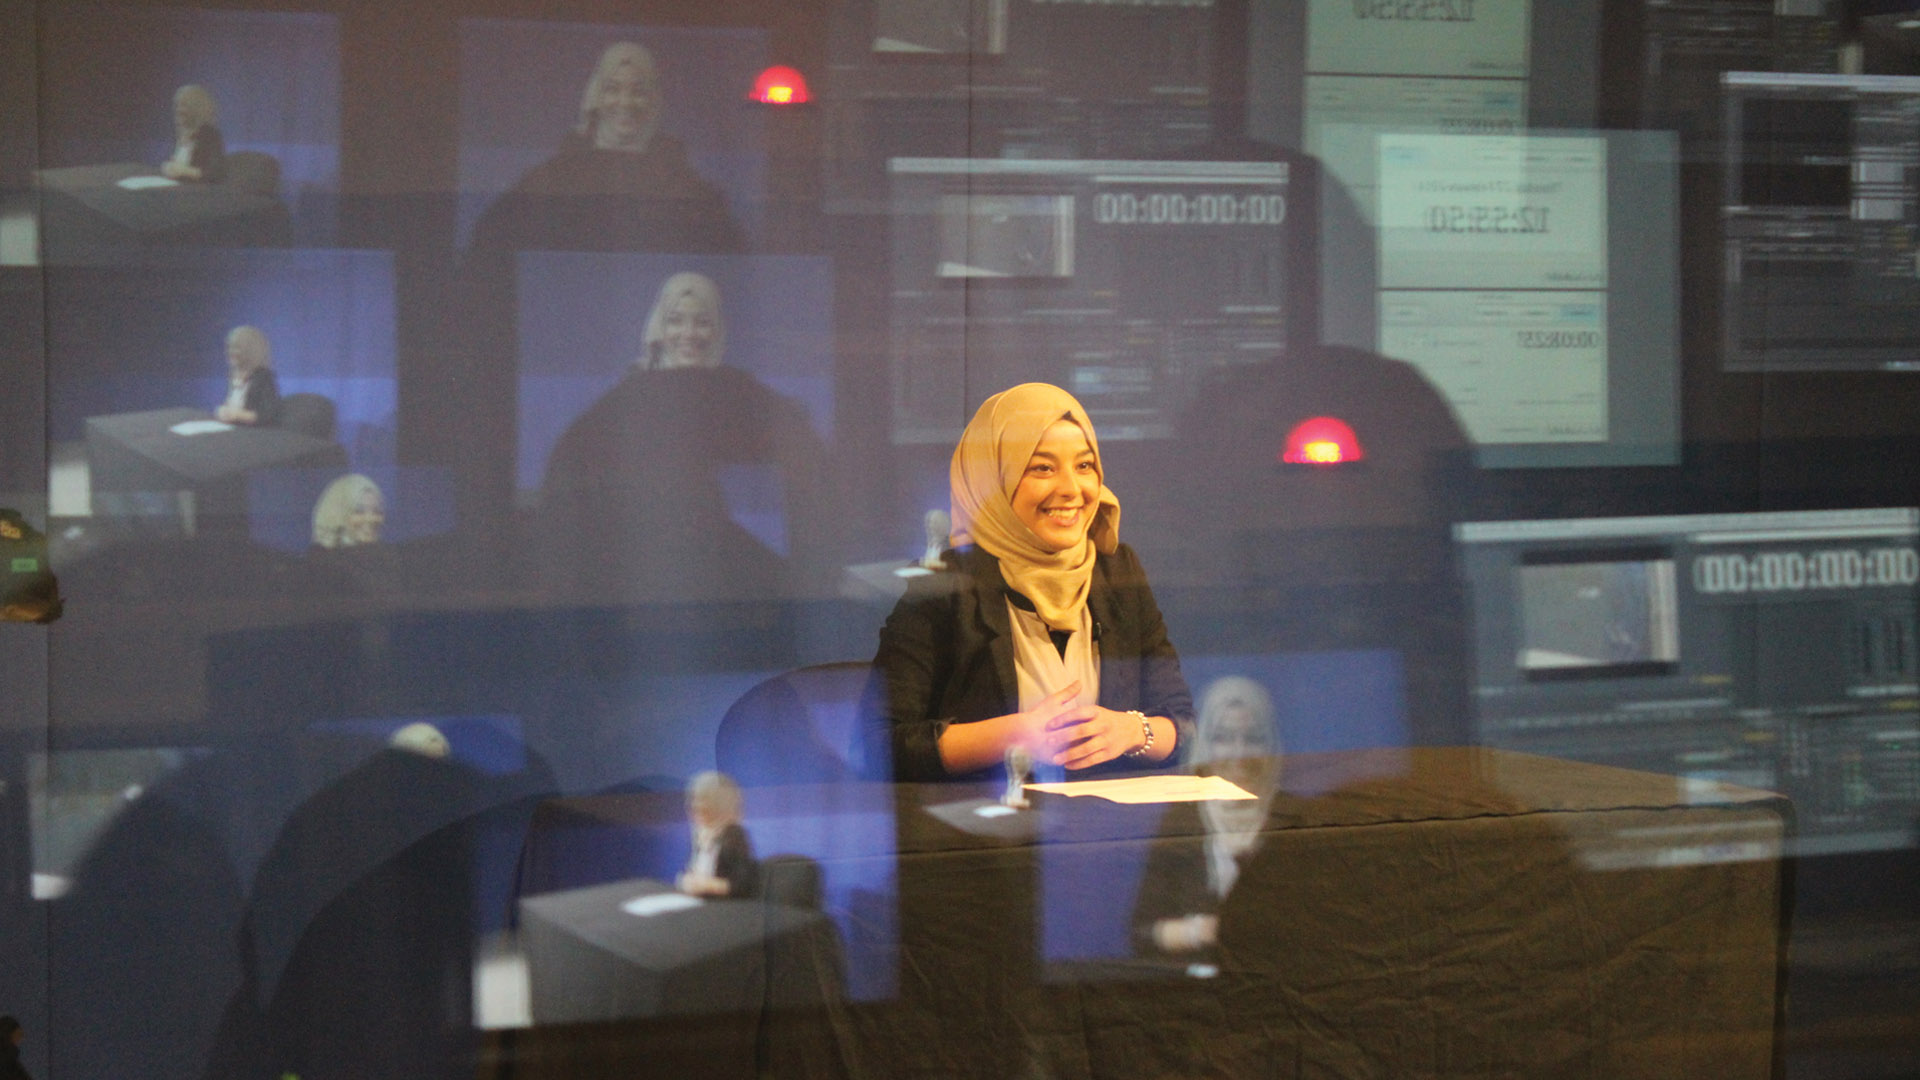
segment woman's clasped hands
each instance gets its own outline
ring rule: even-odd
[[[1093,704],[1078,704],[1081,683],[1077,680],[1017,715],[1021,739],[1036,759],[1069,769],[1083,769],[1115,759],[1140,748],[1144,740],[1140,718]]]

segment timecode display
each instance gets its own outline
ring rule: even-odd
[[[1720,554],[1697,557],[1692,564],[1693,585],[1699,593],[1711,595],[1908,586],[1920,585],[1920,552],[1907,548],[1878,548],[1869,550],[1843,549],[1808,552],[1770,552],[1752,555]]]
[[[1277,194],[1252,194],[1246,195],[1157,193],[1148,195],[1102,192],[1094,197],[1094,221],[1100,224],[1127,225],[1245,225],[1278,226],[1284,222],[1287,211],[1286,196]]]
[[[1549,206],[1479,205],[1429,205],[1426,216],[1427,231],[1438,233],[1465,234],[1544,234],[1549,232]]]

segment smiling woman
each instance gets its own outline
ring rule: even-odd
[[[1076,399],[1056,386],[1029,382],[987,399],[961,436],[950,469],[953,531],[944,571],[915,582],[882,629],[868,711],[878,721],[868,769],[912,780],[991,775],[1011,748],[1024,747],[1036,761],[1076,770],[1157,766],[1177,760],[1191,743],[1191,698],[1139,561],[1118,539],[1119,502],[1107,488],[1093,424]]]
[[[643,355],[639,359],[639,367],[656,369],[718,366],[724,354],[725,334],[719,290],[711,279],[695,272],[681,272],[673,275],[664,283],[649,316],[645,332]]]

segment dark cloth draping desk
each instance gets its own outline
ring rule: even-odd
[[[86,439],[92,492],[194,491],[199,514],[238,515],[246,511],[245,474],[259,468],[344,468],[348,461],[344,450],[337,442],[274,427],[238,426],[230,431],[188,436],[173,433],[170,427],[183,421],[213,419],[207,411],[191,408],[174,408],[87,418]]]
[[[1259,844],[1221,908],[1217,977],[1198,979],[1164,957],[1090,962],[1044,959],[1043,923],[1130,917],[1139,895],[1131,881],[1055,873],[1063,856],[1137,866],[1195,861],[1152,857],[1169,847],[1193,853],[1204,841],[1199,815],[1040,795],[1022,816],[968,817],[999,794],[988,785],[895,785],[899,992],[893,1001],[855,1004],[833,1020],[858,1049],[843,1061],[875,1063],[885,1076],[1186,1077],[1190,1076],[1767,1077],[1773,1070],[1785,926],[1781,852],[1791,823],[1788,803],[1769,793],[1491,750],[1456,748],[1293,756]],[[849,1071],[800,1069],[790,1075],[846,1075]],[[608,1076],[617,1055],[600,1041]]]
[[[754,1011],[763,1006],[790,1008],[821,1004],[819,992],[808,993],[804,979],[774,977],[793,964],[808,964],[826,929],[826,917],[816,912],[753,899],[705,901],[694,907],[642,916],[625,910],[626,903],[651,896],[678,896],[669,885],[642,879],[532,897],[521,901],[521,942],[528,958],[532,1015],[538,1023],[571,1022]]]
[[[117,186],[122,179],[158,175],[155,167],[135,162],[43,169],[38,174],[44,220],[42,236],[48,258],[58,262],[130,247],[195,243],[261,246],[280,246],[290,242],[289,214],[281,199],[224,183],[185,182],[171,187],[130,190]]]

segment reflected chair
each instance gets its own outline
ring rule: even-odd
[[[321,439],[334,439],[337,429],[337,408],[331,399],[317,393],[293,393],[282,399],[282,410],[278,427]]]
[[[273,198],[279,195],[281,180],[281,166],[273,156],[258,151],[236,151],[226,155],[226,177],[222,182],[228,187],[251,194]]]
[[[744,787],[807,783],[829,783],[853,779],[857,773],[849,760],[856,736],[858,708],[871,665],[863,661],[820,664],[787,672],[764,681],[742,696],[723,716],[716,738],[717,767]]]

